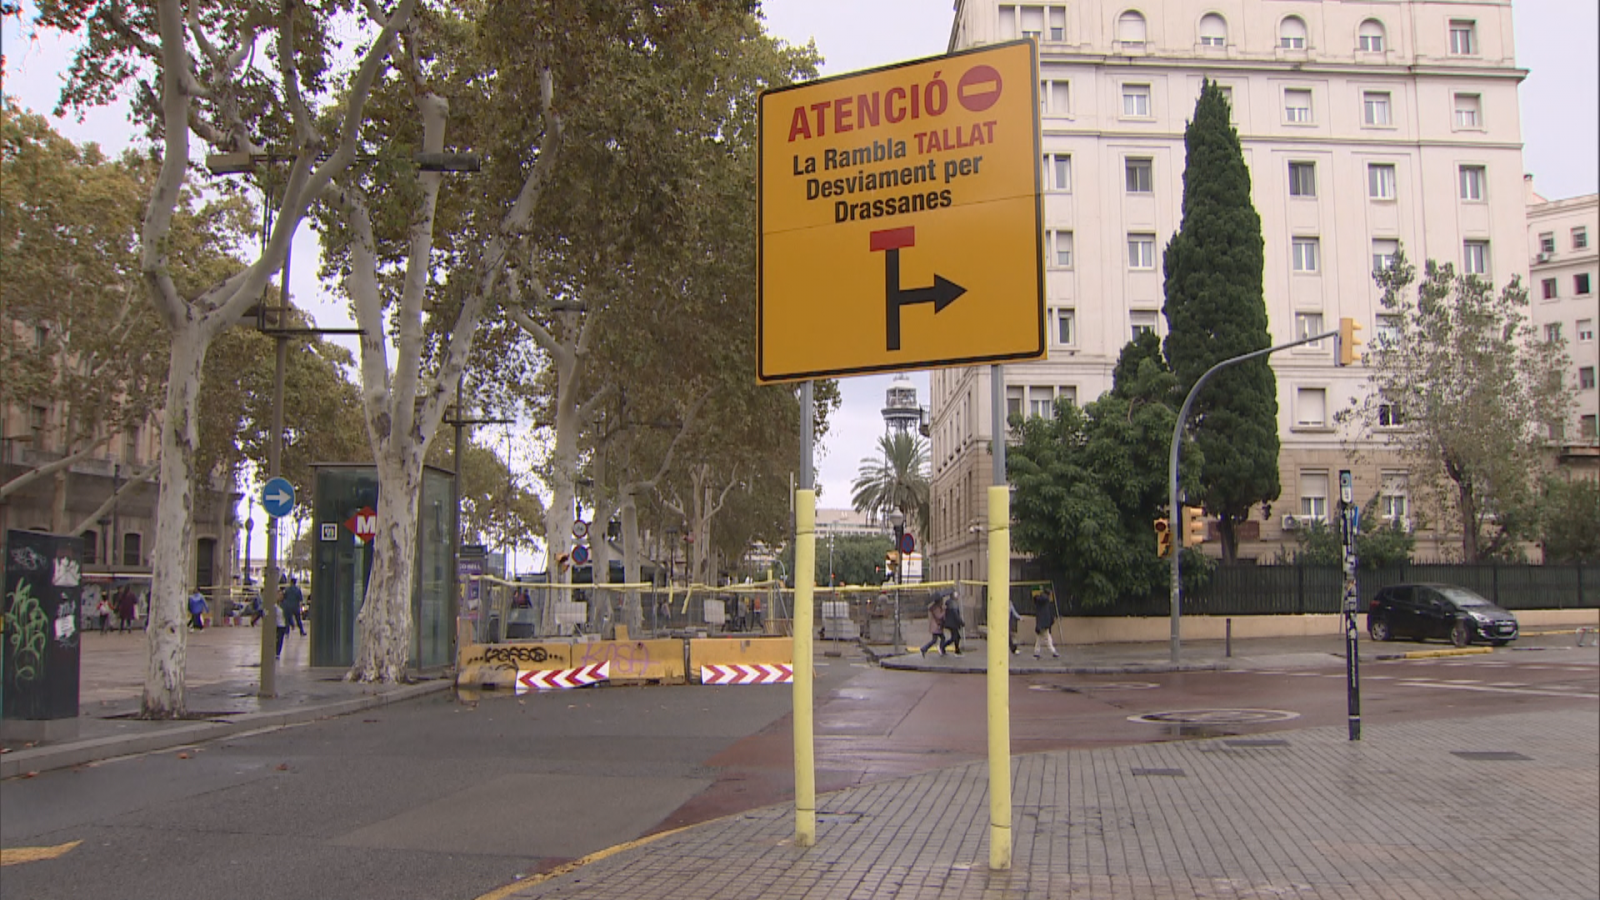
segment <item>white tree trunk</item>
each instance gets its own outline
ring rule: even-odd
[[[563,571],[559,560],[563,554],[570,554],[574,541],[571,531],[574,518],[575,483],[578,467],[577,432],[577,408],[568,391],[558,388],[555,436],[552,452],[550,488],[552,499],[545,512],[546,568],[551,584],[571,583],[571,564]],[[555,625],[553,605],[546,603],[544,633],[552,633]],[[570,600],[570,590],[561,590],[559,600]]]
[[[210,337],[198,324],[187,324],[173,334],[161,436],[160,472],[156,512],[157,527],[152,553],[152,582],[146,631],[149,654],[141,708],[144,718],[175,718],[185,714],[186,599],[192,586],[193,550],[194,458],[198,441],[196,416],[202,369]]]
[[[422,479],[421,455],[408,448],[395,448],[391,445],[378,461],[377,531],[373,540],[373,562],[362,605],[357,617],[355,664],[350,671],[351,680],[396,683],[406,681],[412,626],[411,616],[419,499]]]

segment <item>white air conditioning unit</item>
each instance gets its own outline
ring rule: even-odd
[[[1551,258],[1551,254],[1547,252],[1539,252],[1535,258],[1537,263],[1545,263],[1549,262]]]
[[[1293,531],[1298,530],[1301,524],[1300,517],[1293,515],[1283,515],[1281,521],[1281,528],[1285,531]]]

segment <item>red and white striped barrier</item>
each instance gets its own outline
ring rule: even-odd
[[[521,694],[531,690],[544,690],[567,689],[585,686],[609,679],[609,661],[574,669],[524,670],[519,671],[515,685],[516,694]]]
[[[785,664],[729,664],[727,665],[707,665],[701,667],[701,683],[705,685],[735,685],[793,683],[793,665]]]

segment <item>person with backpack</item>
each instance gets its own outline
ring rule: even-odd
[[[187,605],[190,616],[189,628],[197,632],[205,629],[204,615],[208,610],[208,604],[201,590],[197,587],[195,591],[189,596]]]
[[[954,646],[954,656],[962,656],[961,647],[962,632],[965,624],[962,612],[960,599],[953,592],[949,592],[944,595],[944,605],[943,628],[948,634],[945,646]]]

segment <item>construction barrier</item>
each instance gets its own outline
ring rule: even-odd
[[[706,667],[746,666],[792,666],[793,656],[793,641],[789,638],[698,638],[688,640],[690,669],[698,679]]]

